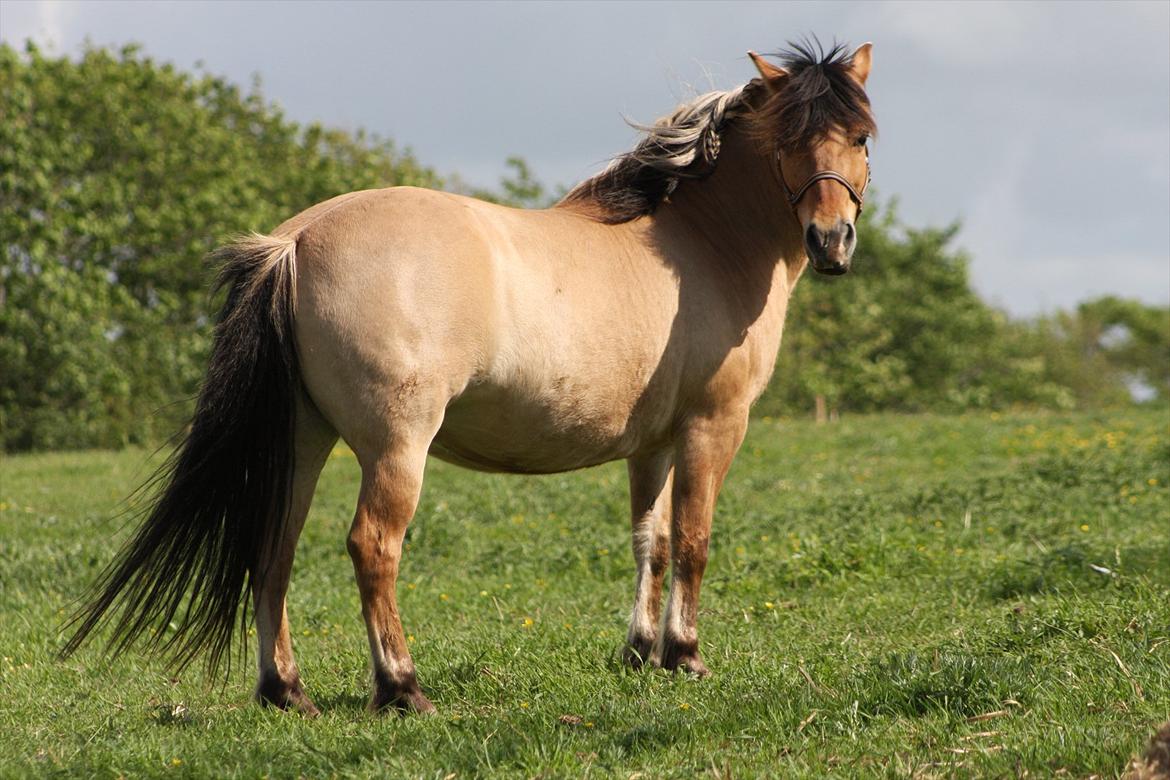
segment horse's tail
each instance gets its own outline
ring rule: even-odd
[[[157,496],[136,535],[102,574],[91,600],[75,614],[68,625],[75,630],[61,654],[70,655],[102,622],[114,623],[108,647],[117,656],[148,631],[147,644],[162,649],[180,670],[205,650],[208,671],[214,674],[226,654],[229,666],[232,635],[237,623],[246,626],[251,592],[267,551],[280,539],[289,506],[289,492],[294,464],[294,415],[299,372],[294,333],[296,238],[252,234],[216,252],[222,265],[216,288],[228,290],[216,322],[209,368],[198,397],[193,421],[177,449],[143,489],[157,488]]]

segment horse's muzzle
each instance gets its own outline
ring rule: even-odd
[[[810,223],[804,234],[805,247],[813,269],[820,273],[830,275],[841,275],[849,270],[852,254],[856,244],[856,232],[852,221],[839,220],[829,231],[823,230],[815,224]]]

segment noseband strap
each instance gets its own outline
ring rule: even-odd
[[[788,200],[790,208],[795,214],[799,201],[816,182],[823,180],[831,180],[839,183],[846,188],[851,198],[857,206],[859,216],[863,209],[864,195],[870,182],[870,168],[868,154],[866,160],[866,179],[859,192],[847,178],[838,172],[827,169],[815,172],[811,175],[794,191],[789,188],[782,168],[781,155],[779,150],[776,155],[777,167],[780,181]]]

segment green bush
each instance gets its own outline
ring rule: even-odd
[[[1075,311],[1016,321],[982,301],[969,282],[967,255],[951,246],[959,227],[912,229],[901,224],[894,203],[867,212],[859,226],[860,241],[849,276],[828,278],[808,272],[793,295],[776,375],[757,407],[762,414],[808,414],[819,395],[828,409],[854,412],[995,409],[1024,406],[1059,409],[1111,406],[1132,403],[1135,390],[1163,403],[1170,398],[1170,308],[1108,297],[1081,304]]]
[[[30,44],[22,55],[6,44],[0,50],[0,253],[0,450],[122,445],[157,440],[174,431],[186,417],[204,367],[210,319],[208,252],[237,232],[268,229],[307,206],[348,190],[405,184],[437,187],[442,179],[390,143],[286,120],[276,106],[217,77],[187,74],[143,56],[132,46],[115,53],[91,47],[78,60],[48,57]]]

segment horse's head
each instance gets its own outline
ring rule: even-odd
[[[755,114],[756,135],[767,144],[779,187],[802,230],[805,249],[814,271],[835,275],[847,272],[856,242],[855,220],[861,213],[865,191],[869,182],[868,139],[876,130],[864,88],[870,70],[872,44],[865,43],[848,56],[843,46],[835,46],[827,53],[814,53],[811,46],[793,45],[793,52],[783,55],[783,67],[777,67],[752,52],[748,52],[760,73],[763,95]]]

